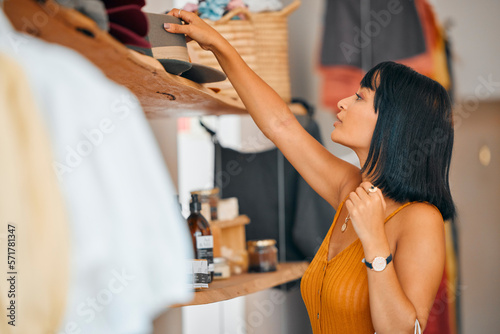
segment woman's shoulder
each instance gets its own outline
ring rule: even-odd
[[[435,220],[443,222],[442,216],[438,208],[432,204],[428,202],[422,201],[414,201],[416,202],[411,202],[406,205],[404,209],[404,215],[406,219],[424,220]]]
[[[427,202],[412,202],[407,205],[396,215],[398,223],[397,225],[399,238],[397,239],[406,238],[420,237],[429,233],[432,234],[442,234],[444,229],[444,223],[443,218],[439,210],[433,205]]]

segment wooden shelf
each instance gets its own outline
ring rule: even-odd
[[[244,215],[239,215],[239,216],[233,219],[229,220],[214,220],[209,223],[212,224],[216,225],[221,228],[226,228],[236,226],[245,225],[250,223],[250,220],[248,216]]]
[[[48,0],[44,3],[31,0],[5,0],[4,5],[4,11],[13,25],[17,30],[25,32],[47,41],[59,44],[74,49],[87,58],[103,71],[107,77],[128,88],[138,97],[147,116],[151,118],[170,116],[184,116],[232,114],[246,114],[243,104],[230,98],[218,95],[213,91],[189,80],[168,73],[162,69],[158,69],[154,64],[157,60],[143,61],[144,57],[135,55],[127,48],[101,29],[90,19],[76,11],[59,6],[52,0]]]
[[[171,307],[179,307],[206,304],[227,300],[246,295],[263,290],[301,278],[308,266],[308,262],[290,262],[278,264],[278,271],[266,273],[246,273],[231,277],[225,280],[216,280],[210,284],[208,289],[196,292],[194,298],[190,303],[175,305]]]
[[[107,77],[131,90],[138,98],[148,118],[156,118],[178,116],[190,116],[236,114],[247,114],[244,105],[238,100],[219,94],[201,85],[184,78],[167,73],[155,59],[133,52],[120,43],[96,25],[94,21],[74,10],[60,6],[52,0],[43,1],[27,0],[4,0],[4,11],[11,22],[17,30],[33,35],[46,41],[59,44],[75,50],[91,61],[104,72]],[[289,106],[295,114],[305,114],[305,109],[299,104],[293,104]]]

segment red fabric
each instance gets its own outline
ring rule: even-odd
[[[329,108],[334,112],[338,112],[337,104],[342,99],[354,94],[358,90],[360,82],[364,74],[363,70],[359,68],[350,66],[320,66],[319,69],[323,78],[321,96],[323,105]],[[437,43],[438,33],[435,18],[431,7],[426,0],[416,0],[415,4],[420,17],[424,34],[426,45],[426,52],[407,59],[396,60],[394,59],[389,59],[413,68],[416,71],[432,78],[434,72],[433,51]]]
[[[343,99],[354,94],[358,90],[360,82],[364,75],[364,71],[359,68],[351,66],[330,66],[321,68],[321,73],[323,77],[322,92],[322,104],[332,109],[335,113],[339,111],[337,107],[338,102]]]
[[[129,30],[142,37],[147,36],[148,30],[148,21],[146,15],[141,11],[141,7],[134,5],[127,5],[113,8],[107,10],[109,21],[113,23],[121,26]]]
[[[447,279],[446,270],[445,270],[432,308],[430,312],[426,327],[423,334],[453,334],[450,325],[450,305],[455,302],[449,297],[449,293],[447,283]]]
[[[118,40],[124,44],[132,45],[144,48],[151,48],[150,43],[143,38],[132,31],[120,25],[110,22],[109,25],[109,33]]]
[[[145,6],[145,0],[102,0],[105,5],[105,6],[107,9],[121,6],[128,5],[136,5],[142,8],[143,7]]]
[[[146,15],[143,13],[141,8],[145,5],[145,0],[103,0],[107,11],[109,22],[109,34],[121,42],[121,43],[143,48],[151,48],[150,43],[143,37],[147,36],[149,25]]]

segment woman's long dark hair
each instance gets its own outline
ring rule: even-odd
[[[455,218],[455,208],[449,186],[449,171],[454,138],[451,103],[447,91],[437,82],[403,65],[392,62],[383,62],[371,69],[361,81],[361,86],[375,91],[374,106],[375,112],[379,114],[371,143],[367,160],[361,171],[373,177],[373,184],[383,190],[383,194],[400,203],[411,201],[427,201],[437,207],[445,220]]]

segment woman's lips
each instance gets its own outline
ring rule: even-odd
[[[334,122],[333,126],[336,127],[341,124],[343,123],[341,121],[337,121],[335,122]]]

